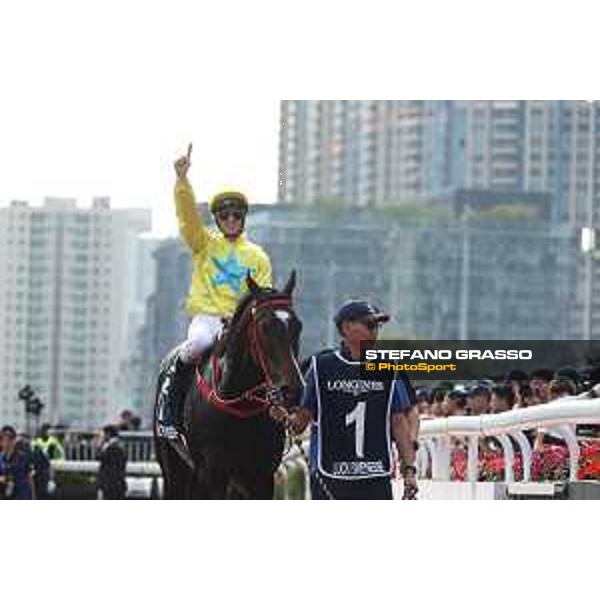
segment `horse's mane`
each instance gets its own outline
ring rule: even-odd
[[[240,299],[231,319],[231,327],[238,323],[247,306],[253,299],[262,298],[266,296],[280,294],[275,288],[261,288],[259,292],[257,293],[248,292]]]

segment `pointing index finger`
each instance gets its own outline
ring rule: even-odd
[[[192,148],[193,148],[192,143],[189,143],[187,152],[187,156],[188,162],[191,158]]]

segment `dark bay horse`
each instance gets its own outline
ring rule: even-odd
[[[155,434],[156,452],[163,475],[165,499],[215,499],[226,498],[271,499],[274,494],[274,475],[281,462],[285,441],[284,427],[269,416],[269,405],[277,404],[288,408],[296,401],[301,383],[301,376],[297,360],[301,324],[292,307],[292,294],[295,283],[294,271],[282,291],[260,288],[251,277],[247,278],[249,292],[241,299],[224,336],[215,346],[213,353],[221,357],[222,373],[216,386],[205,385],[202,396],[199,391],[195,365],[181,375],[187,377],[183,414],[184,430],[194,467],[185,463],[168,442]],[[162,362],[158,388],[169,365],[177,356],[177,347]]]

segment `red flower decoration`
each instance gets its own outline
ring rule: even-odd
[[[543,452],[533,452],[531,468],[531,481],[563,481],[569,478],[569,456],[568,449],[564,446],[546,445]],[[600,441],[580,443],[580,449],[579,468],[577,474],[578,479],[585,479],[600,480]],[[479,481],[503,481],[505,476],[505,463],[503,453],[499,451],[482,450],[479,454]],[[457,449],[452,452],[451,459],[451,479],[455,481],[466,481],[468,461],[466,449]],[[514,476],[516,480],[523,479],[523,463],[521,454],[516,452],[513,464]]]

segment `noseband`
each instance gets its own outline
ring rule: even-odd
[[[208,383],[198,368],[197,373],[197,387],[200,394],[219,410],[238,418],[247,418],[255,416],[280,403],[282,396],[282,392],[280,388],[274,385],[267,366],[264,350],[259,340],[258,325],[258,315],[260,310],[265,308],[292,311],[292,302],[290,296],[282,294],[254,299],[245,307],[239,320],[233,326],[234,330],[242,331],[247,328],[251,355],[261,372],[261,383],[253,388],[245,391],[239,396],[231,398],[224,398],[220,396],[216,388]],[[221,368],[217,356],[212,356],[212,371],[220,376]]]

